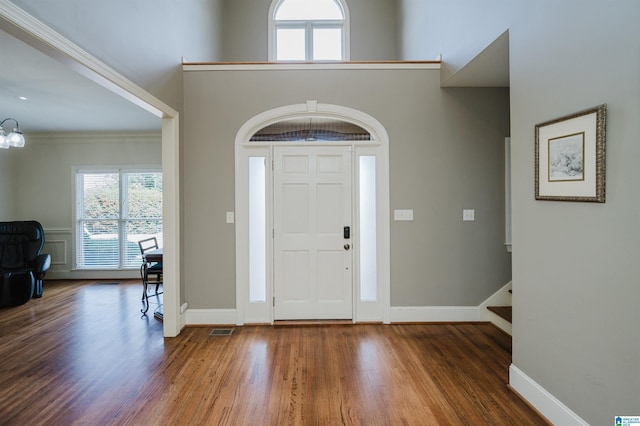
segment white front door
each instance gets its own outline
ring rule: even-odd
[[[309,146],[305,147],[274,147],[274,319],[349,319],[353,318],[352,295],[352,238],[345,238],[345,227],[351,227],[352,215],[352,193],[351,150],[350,146],[326,147]]]

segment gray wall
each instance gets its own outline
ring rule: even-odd
[[[14,151],[18,148],[11,148],[8,150],[0,150],[0,221],[6,221],[15,219],[14,213],[15,211],[14,192],[13,159],[16,154]]]
[[[263,62],[268,60],[268,43],[267,39],[268,29],[268,13],[272,0],[223,0],[223,49],[222,60],[229,62]],[[351,16],[351,60],[357,61],[394,60],[396,56],[396,21],[395,16],[396,0],[349,0],[348,4]]]
[[[425,0],[397,0],[398,60],[434,60],[442,53],[442,81],[446,81],[452,74],[458,71],[508,28],[515,5],[511,2],[504,0],[463,1]]]
[[[268,60],[268,50],[267,31],[268,23],[267,14],[272,0],[222,0],[222,10],[224,18],[222,24],[222,55],[221,60],[225,62],[264,62]]]
[[[185,163],[184,248],[186,298],[190,308],[233,308],[235,304],[235,239],[233,226],[225,223],[225,212],[234,210],[234,142],[237,131],[248,120],[257,114],[273,108],[311,100],[350,107],[372,115],[384,125],[390,136],[391,208],[414,208],[414,222],[393,222],[391,229],[391,289],[393,306],[477,305],[510,280],[510,258],[504,247],[503,143],[508,130],[508,92],[503,89],[471,89],[441,90],[438,70],[332,70],[328,71],[242,71],[185,72],[184,159]],[[476,208],[476,222],[462,222],[462,208]]]
[[[73,213],[73,180],[72,167],[80,166],[103,165],[107,166],[130,165],[161,165],[161,144],[160,135],[156,133],[126,134],[95,134],[83,133],[78,135],[52,134],[29,134],[29,142],[16,158],[15,179],[20,185],[20,190],[16,195],[16,212],[19,217],[31,217],[40,221],[44,227],[72,227]]]
[[[511,111],[513,201],[513,280],[513,364],[592,425],[611,424],[615,415],[638,412],[640,398],[640,341],[637,337],[640,324],[640,288],[639,284],[640,219],[637,183],[640,179],[638,135],[640,131],[640,63],[638,59],[640,50],[640,3],[634,0],[610,2],[559,1],[518,2],[517,8],[507,1],[495,1],[481,13],[475,1],[457,2],[404,0],[401,5],[413,23],[403,29],[405,54],[409,58],[442,50],[444,58],[460,57],[479,46],[471,40],[476,33],[481,40],[509,29],[510,39]],[[608,103],[607,136],[607,199],[605,204],[534,201],[534,126],[538,123],[585,109],[602,103]],[[476,19],[481,25],[468,25],[466,13],[460,9],[478,12]],[[463,18],[439,22],[431,18],[436,14]],[[423,41],[426,47],[419,49],[409,39]]]

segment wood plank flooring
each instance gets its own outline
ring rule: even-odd
[[[151,316],[140,318],[140,283],[105,284],[93,281],[47,281],[43,299],[35,299],[22,306],[0,310],[0,424],[5,425],[355,425],[539,425],[549,424],[507,388],[511,338],[490,324],[359,325],[257,326],[236,327],[231,336],[209,336],[212,327],[186,328],[177,338],[163,339],[162,324]]]

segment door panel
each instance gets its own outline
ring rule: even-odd
[[[282,187],[282,212],[283,217],[282,224],[284,235],[292,235],[297,234],[306,235],[309,231],[309,189],[308,185],[296,184],[284,184]]]
[[[284,287],[284,295],[286,300],[293,302],[308,302],[309,298],[308,292],[308,288],[296,284],[303,281],[309,276],[309,252],[301,250],[290,250],[283,252],[283,259],[284,271],[282,283]]]
[[[317,187],[317,207],[318,211],[317,232],[322,235],[334,235],[336,231],[340,231],[344,225],[342,212],[344,208],[343,203],[344,194],[342,192],[343,188],[341,184],[319,184]]]
[[[339,250],[329,251],[326,250],[318,252],[318,300],[321,302],[331,302],[340,301],[345,298],[344,289],[341,283],[342,279],[341,275],[343,270],[343,251]]]
[[[350,248],[345,250],[345,244],[352,245],[351,240],[344,240],[343,227],[351,225],[351,154],[348,147],[274,147],[274,319],[352,319],[352,257]]]

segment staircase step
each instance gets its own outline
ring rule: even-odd
[[[512,307],[510,306],[490,306],[486,308],[488,309],[496,314],[510,323],[512,322]]]

